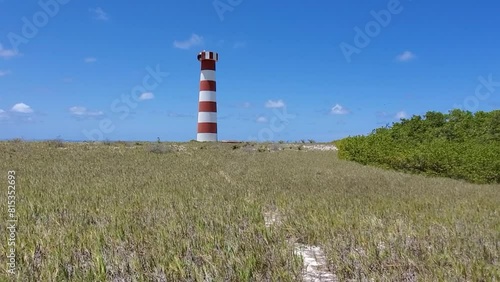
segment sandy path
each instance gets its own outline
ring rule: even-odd
[[[303,261],[303,269],[302,274],[304,282],[333,282],[338,280],[335,274],[328,271],[326,257],[323,251],[319,246],[315,246],[296,243],[290,243],[294,245],[294,253],[297,255],[302,257]],[[264,218],[266,227],[270,228],[271,226],[280,224],[280,217],[279,213],[275,212],[264,212]]]

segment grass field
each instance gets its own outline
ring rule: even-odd
[[[233,144],[169,143],[115,143],[107,144],[35,142],[0,142],[0,170],[2,174],[2,195],[7,194],[7,171],[16,170],[16,215],[18,219],[16,250],[17,280],[22,281],[301,281],[302,258],[294,255],[292,242],[320,246],[326,254],[329,270],[343,281],[500,281],[500,185],[474,185],[454,180],[403,174],[338,160],[335,151],[312,151],[286,144],[251,147]],[[7,281],[7,241],[2,239],[0,281]],[[278,224],[266,228],[264,216],[267,212],[279,215]],[[7,199],[2,196],[1,208],[2,218],[7,218]],[[1,228],[1,238],[8,238],[7,228]]]

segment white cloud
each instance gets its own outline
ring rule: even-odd
[[[0,122],[5,123],[3,122],[22,123],[29,123],[38,122],[36,115],[34,111],[30,106],[25,104],[21,102],[14,105],[10,110],[6,110],[0,109]]]
[[[84,62],[87,63],[93,63],[97,61],[98,60],[94,57],[88,57],[84,59]]]
[[[173,44],[175,48],[184,49],[186,50],[191,48],[191,47],[203,44],[203,37],[200,36],[196,34],[192,34],[190,38],[187,40],[183,41],[179,41],[175,40]]]
[[[23,103],[16,103],[11,109],[12,112],[23,113],[33,113],[33,109],[30,106]]]
[[[8,119],[9,118],[7,114],[7,112],[2,109],[0,109],[0,120],[4,119]]]
[[[399,62],[407,62],[416,58],[415,54],[410,51],[404,51],[403,53],[398,55],[396,58]]]
[[[75,106],[70,108],[69,109],[69,110],[72,114],[77,115],[84,115],[86,111],[86,108],[85,107]]]
[[[272,100],[268,100],[265,105],[266,108],[281,108],[285,107],[285,103],[281,100],[274,101]]]
[[[0,70],[0,77],[5,76],[11,74],[11,71],[9,70]]]
[[[84,117],[85,116],[87,117],[100,116],[104,114],[102,111],[89,111],[86,107],[78,106],[74,106],[68,109],[70,111],[72,115]]]
[[[144,100],[149,100],[154,99],[154,94],[150,92],[145,92],[147,93],[143,93],[139,96],[139,100],[143,101]]]
[[[408,116],[406,112],[404,111],[400,111],[398,112],[397,112],[394,118],[399,120],[400,119],[407,118]]]
[[[263,116],[259,116],[256,120],[256,122],[261,123],[267,123],[267,118]]]
[[[342,115],[349,114],[350,112],[348,109],[339,104],[337,104],[331,108],[331,114],[338,115]]]
[[[12,58],[10,57],[14,57],[18,55],[19,55],[18,52],[12,49],[4,49],[2,45],[0,43],[0,58],[7,59]]]
[[[94,9],[93,8],[89,9],[90,12],[94,14],[95,19],[105,21],[109,20],[109,16],[108,15],[102,8],[99,7]]]
[[[244,108],[250,108],[251,107],[251,103],[249,102],[244,102],[242,106]]]

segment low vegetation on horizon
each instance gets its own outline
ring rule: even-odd
[[[338,159],[336,151],[311,151],[298,144],[150,143],[66,143],[55,141],[48,142],[0,142],[0,170],[5,174],[11,170],[17,171],[16,210],[18,221],[16,248],[17,281],[301,281],[302,264],[301,257],[294,255],[292,242],[320,246],[326,254],[328,269],[341,281],[500,281],[499,263],[500,259],[500,184],[479,185],[451,179],[413,175],[376,168]],[[392,135],[394,131],[387,130],[367,139],[355,138],[339,146],[351,155],[350,144],[368,142],[381,152],[386,152],[371,139]],[[279,214],[279,224],[267,228],[263,215],[269,212]],[[0,258],[0,281],[6,281],[6,255]],[[5,241],[0,246],[0,252],[5,255],[8,247]],[[0,210],[7,211],[6,201],[1,201]],[[408,137],[399,131],[401,140],[412,140]],[[6,229],[2,227],[1,236],[6,239]],[[481,158],[488,159],[486,151]],[[486,174],[479,179],[489,179]]]
[[[373,165],[407,172],[461,179],[476,183],[500,183],[500,110],[488,112],[479,112],[473,113],[456,109],[446,114],[438,112],[428,112],[423,116],[416,115],[409,119],[403,119],[389,127],[385,127],[374,130],[370,135],[349,137],[336,142],[341,159],[356,161],[362,164]]]

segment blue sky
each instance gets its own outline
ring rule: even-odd
[[[217,68],[218,139],[256,140],[260,141],[313,139],[317,141],[329,141],[350,135],[367,134],[373,129],[415,114],[420,115],[430,110],[446,112],[457,106],[471,111],[500,109],[500,37],[498,32],[500,3],[492,0],[482,1],[382,0],[373,1],[351,0],[286,1],[236,0],[151,1],[57,0],[26,1],[0,0],[0,138],[49,139],[59,137],[69,140],[157,140],[187,141],[196,138],[200,65],[195,56],[204,49],[220,53]]]

